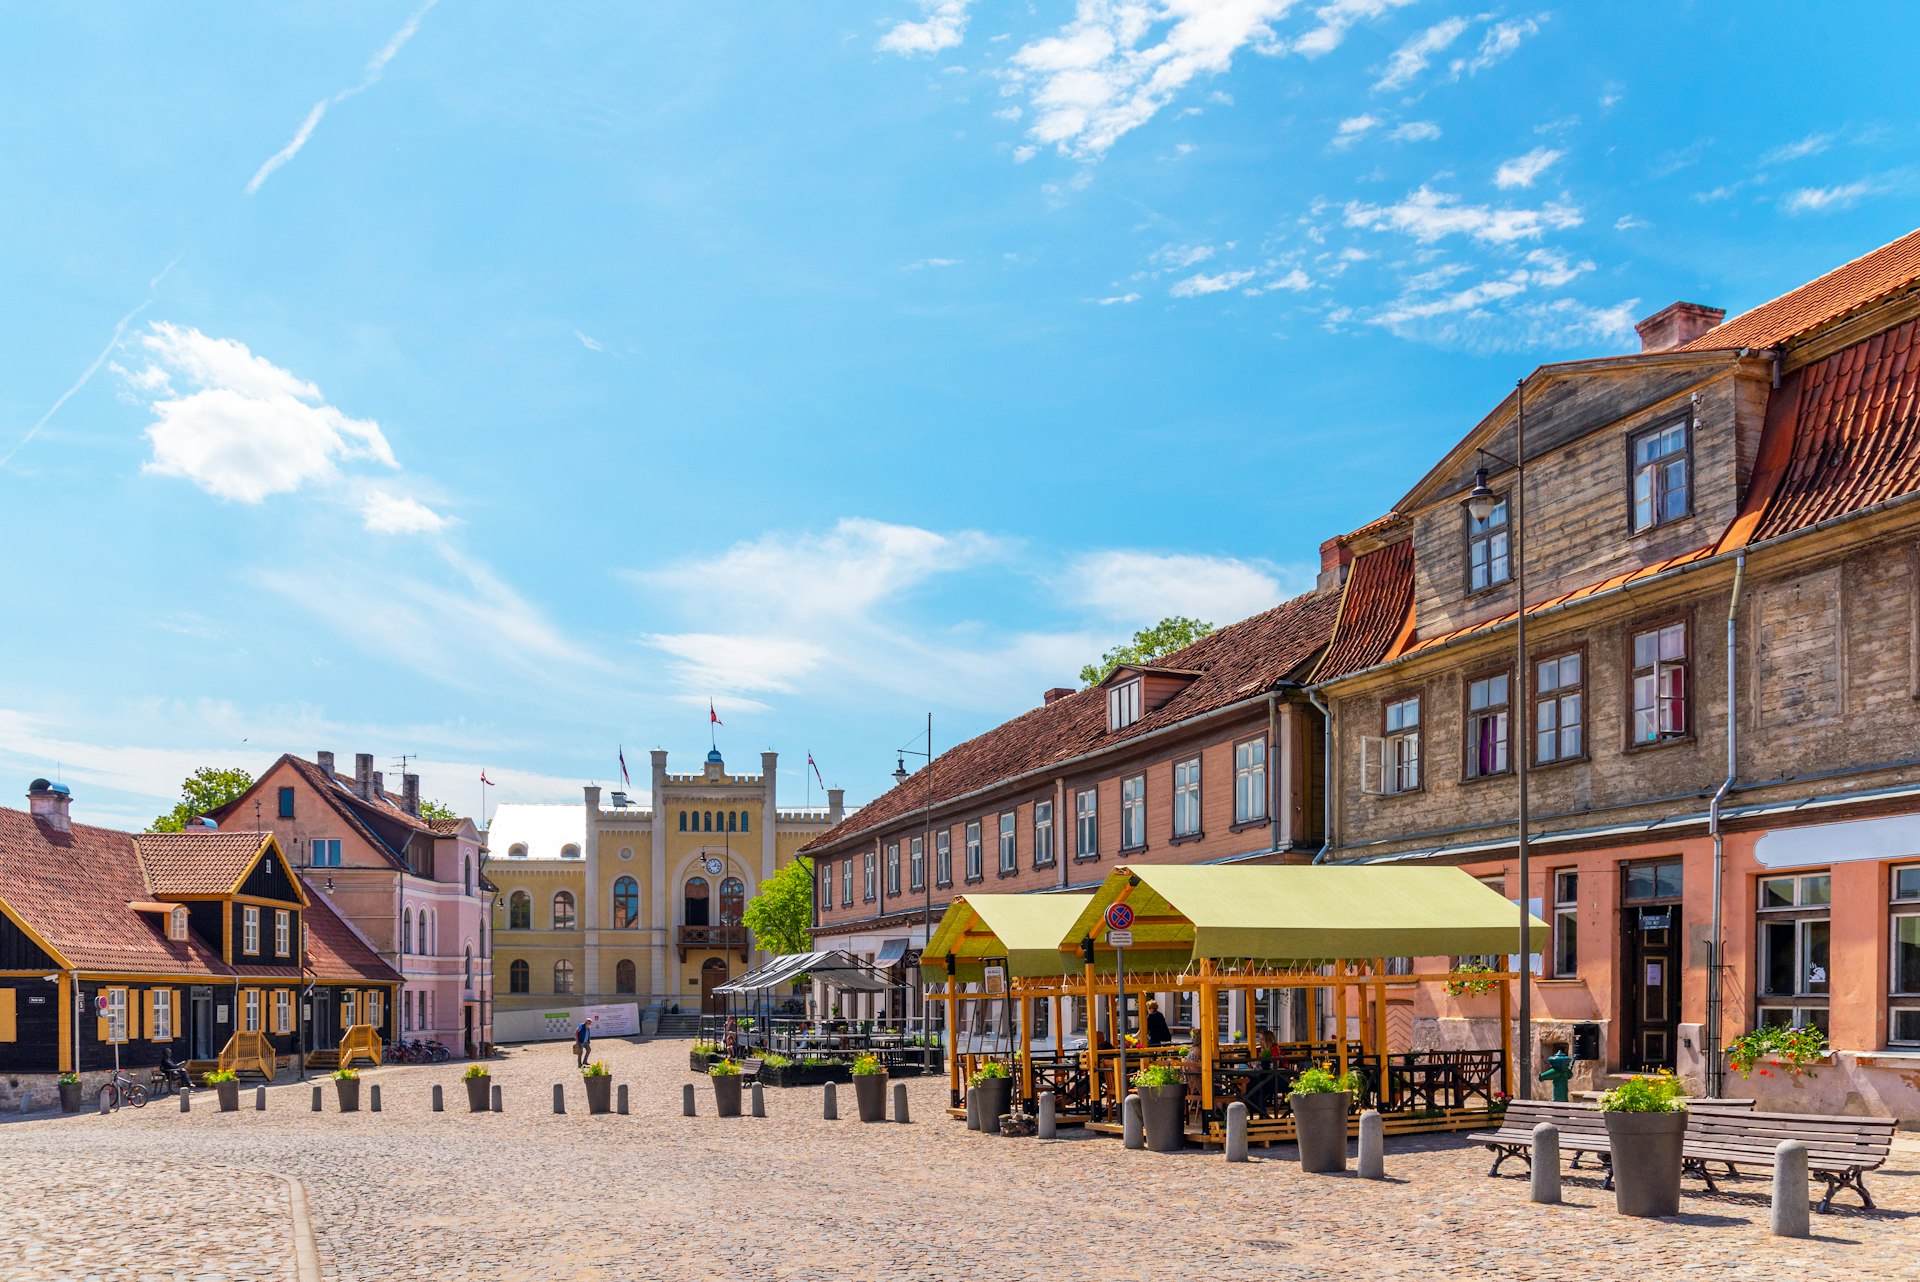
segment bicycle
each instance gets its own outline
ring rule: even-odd
[[[124,1071],[116,1070],[108,1082],[100,1088],[99,1097],[106,1105],[109,1111],[116,1110],[125,1102],[136,1108],[144,1108],[149,1099],[147,1089]]]

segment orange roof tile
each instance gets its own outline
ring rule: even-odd
[[[1682,351],[1748,347],[1761,348],[1774,346],[1841,317],[1873,301],[1920,280],[1920,230],[1915,230],[1775,299],[1744,312],[1678,349]]]
[[[270,835],[265,833],[199,829],[173,833],[142,833],[133,838],[140,864],[144,868],[151,893],[158,896],[213,895],[231,893],[258,856]]]
[[[1349,572],[1333,637],[1312,678],[1322,682],[1369,667],[1387,658],[1411,627],[1414,597],[1414,549],[1412,539],[1404,539],[1357,558]]]

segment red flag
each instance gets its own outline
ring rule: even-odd
[[[623,780],[627,787],[631,787],[631,783],[627,766],[624,759],[624,750],[622,745],[618,753],[619,764]]]
[[[725,725],[718,717],[712,701],[710,699],[710,722],[714,725]]]
[[[484,768],[480,774],[480,780],[484,785],[489,787],[494,786],[493,781],[487,778]]]
[[[807,764],[813,771],[815,777],[819,782],[823,789],[825,788],[824,780],[820,773],[819,769],[810,751],[807,756]]]

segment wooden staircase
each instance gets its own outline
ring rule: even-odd
[[[235,1033],[220,1053],[215,1065],[219,1069],[233,1072],[240,1078],[256,1076],[273,1082],[276,1062],[274,1048],[265,1033],[240,1031]]]

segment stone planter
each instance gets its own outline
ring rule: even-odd
[[[613,1082],[610,1075],[583,1077],[588,1105],[589,1115],[608,1114],[611,1110],[611,1101]]]
[[[741,1117],[742,1083],[740,1074],[711,1077],[715,1100],[717,1117]]]
[[[1617,1213],[1639,1217],[1675,1216],[1679,1209],[1682,1167],[1682,1150],[1688,1118],[1685,1111],[1658,1113],[1606,1112],[1604,1116],[1609,1138]]]
[[[491,1082],[490,1075],[482,1075],[463,1079],[470,1113],[485,1113],[490,1111],[490,1090]]]
[[[82,1087],[79,1082],[72,1083],[58,1083],[58,1090],[60,1105],[63,1112],[68,1113],[78,1112],[81,1106],[81,1095]]]
[[[339,1111],[343,1113],[357,1112],[359,1108],[361,1084],[359,1080],[336,1079],[334,1081],[336,1089]]]
[[[1185,1146],[1184,1124],[1186,1089],[1184,1084],[1145,1086],[1135,1088],[1141,1100],[1146,1144],[1149,1150],[1157,1152],[1178,1151]]]
[[[234,1081],[216,1083],[215,1090],[220,1112],[234,1112],[239,1110],[239,1083]]]
[[[1294,1093],[1289,1097],[1296,1128],[1301,1169],[1307,1173],[1341,1173],[1347,1169],[1347,1120],[1352,1096],[1346,1092],[1323,1092],[1306,1094]]]
[[[855,1090],[859,1120],[863,1122],[886,1122],[886,1093],[889,1079],[885,1073],[854,1076],[852,1080]]]
[[[713,1058],[715,1058],[704,1053],[696,1052],[689,1052],[689,1070],[696,1073],[706,1073]]]
[[[979,1131],[983,1134],[999,1135],[999,1117],[1011,1111],[1012,1078],[993,1078],[969,1086],[969,1094],[978,1096]]]

